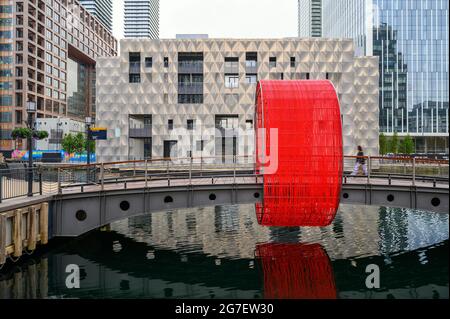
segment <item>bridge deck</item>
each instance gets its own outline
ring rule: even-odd
[[[232,185],[235,183],[239,185],[255,185],[263,183],[263,176],[255,176],[217,177],[212,176],[204,177],[192,177],[192,179],[186,178],[173,178],[148,179],[147,183],[147,187],[151,188],[172,187],[186,187],[190,185],[196,186],[221,185]],[[429,180],[423,180],[417,178],[414,185],[412,179],[392,179],[372,177],[369,182],[367,176],[345,176],[343,183],[344,186],[385,186],[386,188],[403,187],[414,187],[425,189],[449,189],[449,183],[439,180],[434,183]],[[58,193],[58,185],[54,182],[45,182],[45,187],[47,190],[44,195],[31,197],[24,196],[12,199],[4,200],[0,205],[0,212],[13,209],[17,207],[29,205],[49,199]],[[104,183],[103,190],[107,192],[116,190],[137,189],[144,189],[146,184],[142,177],[134,178],[130,177],[125,180]],[[74,185],[62,183],[62,194],[73,194],[97,192],[102,191],[102,185],[98,184],[94,184],[88,185],[84,184]]]

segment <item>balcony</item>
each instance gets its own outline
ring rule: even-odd
[[[203,84],[202,82],[192,83],[188,82],[184,83],[182,82],[178,84],[178,94],[203,94]]]
[[[179,61],[178,64],[178,73],[193,74],[203,74],[203,62],[201,61]]]
[[[147,138],[151,138],[152,136],[152,127],[150,126],[145,126],[147,127],[139,128],[130,128],[129,131],[129,138],[136,138],[140,139]]]

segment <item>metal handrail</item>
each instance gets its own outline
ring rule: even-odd
[[[173,163],[169,158],[155,158],[147,160],[120,161],[116,162],[69,165],[39,166],[34,168],[36,174],[34,194],[52,194],[71,187],[100,186],[102,190],[106,184],[125,182],[135,182],[143,179],[148,187],[148,180],[155,180],[166,179],[170,187],[170,180],[188,178],[190,186],[193,178],[212,178],[212,180],[223,177],[230,177],[236,183],[236,177],[247,176],[258,177],[255,170],[254,156],[207,156],[205,157],[192,157],[176,158]],[[371,156],[345,156],[344,160],[355,160],[360,157],[368,160],[368,174],[361,176],[367,179],[367,183],[371,184],[371,178],[388,179],[389,183],[393,180],[412,180],[412,186],[416,185],[417,181],[433,183],[433,187],[436,187],[436,183],[448,184],[448,177],[441,174],[441,164],[448,164],[448,161],[430,159],[426,160],[416,158]],[[21,185],[26,179],[27,167],[13,167],[5,169],[0,169],[0,200],[20,197],[26,195],[25,191]],[[381,160],[398,160],[404,163],[411,163],[406,174],[406,165],[404,174],[377,171],[376,165],[381,163]],[[432,175],[419,175],[417,169],[423,165],[438,165],[439,173]],[[344,183],[351,177],[361,177],[350,175],[348,170],[349,162],[344,162]],[[14,176],[22,176],[15,179]]]

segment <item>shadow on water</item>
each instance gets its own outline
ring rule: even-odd
[[[436,237],[438,230],[448,227],[448,217],[431,216],[426,213],[378,209],[374,212],[342,208],[334,224],[323,228],[259,228],[250,206],[243,205],[187,210],[136,217],[112,225],[113,231],[105,232],[95,231],[77,239],[55,240],[45,249],[0,273],[0,298],[448,298],[448,232]],[[67,274],[65,270],[70,263],[80,266],[80,289],[67,289],[65,283]],[[367,277],[366,268],[370,263],[380,267],[380,289],[367,289],[365,282]],[[434,229],[434,238],[427,235]]]

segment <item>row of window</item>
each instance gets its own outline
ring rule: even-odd
[[[238,68],[239,65],[238,58],[225,58],[225,68]],[[130,63],[136,63],[136,65],[140,65],[140,54],[138,53],[130,53]],[[153,64],[153,57],[145,57],[144,61],[145,65],[145,68],[152,68]],[[272,69],[272,67],[276,67],[277,63],[277,57],[269,57],[269,65]],[[246,67],[257,67],[257,61],[255,60],[246,60]],[[290,66],[295,68],[296,64],[296,58],[291,56],[290,61]],[[164,61],[163,63],[165,68],[169,68],[169,58],[164,56]],[[131,58],[133,54],[135,54],[135,59]]]

